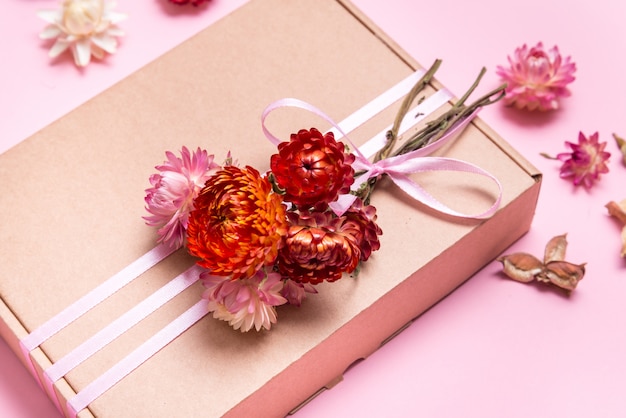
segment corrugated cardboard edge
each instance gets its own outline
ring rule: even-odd
[[[428,271],[420,271],[412,275],[400,285],[360,314],[360,321],[352,321],[329,337],[326,344],[321,345],[305,355],[291,366],[292,373],[282,373],[269,381],[262,391],[258,391],[247,398],[229,412],[228,416],[254,416],[269,394],[275,394],[271,398],[283,404],[273,406],[284,415],[299,408],[294,408],[293,399],[299,399],[301,405],[325,388],[329,388],[342,379],[335,370],[346,370],[353,364],[373,353],[400,330],[390,320],[387,328],[370,329],[372,344],[362,347],[359,356],[342,354],[341,347],[360,337],[361,329],[355,324],[366,320],[381,309],[391,309],[400,305],[397,300],[404,300],[416,308],[412,311],[406,311],[402,323],[408,324],[452,291],[433,295],[430,299],[416,300],[419,296],[410,292],[416,281]],[[480,119],[476,118],[472,123],[479,129],[497,146],[535,180],[535,185],[511,202],[505,212],[498,213],[487,223],[483,224],[473,233],[462,239],[467,241],[478,240],[494,235],[510,215],[519,219],[517,231],[509,231],[506,248],[528,231],[533,217],[539,193],[541,178],[540,172]],[[27,331],[6,304],[0,299],[0,334],[25,366],[30,370],[27,360],[21,354],[19,339],[27,335]],[[418,63],[356,7],[348,0],[335,0],[340,4],[387,46],[404,62],[412,68],[419,68]],[[436,271],[440,264],[451,257],[462,259],[464,254],[455,254],[470,243],[451,247],[426,266],[426,270]],[[454,290],[486,264],[458,263],[466,269],[461,275],[457,269],[451,276],[464,278],[460,281],[454,282]],[[52,364],[50,360],[39,347],[31,353],[40,380],[42,375],[42,369]],[[297,386],[290,380],[293,375],[306,376],[312,372],[322,377],[321,381],[328,382],[322,386],[316,381],[312,385],[302,381]],[[65,380],[61,379],[56,385],[60,399],[71,399],[76,393]],[[332,358],[340,367],[329,367],[326,371],[320,371],[319,365],[308,359],[315,358]],[[95,418],[88,408],[79,413],[80,418]],[[435,79],[431,84],[438,90],[444,86]],[[286,388],[291,392],[289,396],[283,396]],[[494,258],[499,254],[494,250],[490,258]]]

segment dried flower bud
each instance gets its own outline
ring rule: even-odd
[[[544,254],[544,263],[548,263],[552,261],[560,261],[564,260],[567,246],[566,234],[556,236],[551,239],[546,246]]]
[[[579,281],[583,278],[585,271],[585,263],[578,265],[564,261],[554,261],[546,264],[543,272],[537,276],[537,280],[549,282],[559,287],[570,291],[575,289]]]
[[[543,265],[539,259],[527,253],[516,253],[498,258],[497,261],[503,262],[503,271],[508,277],[521,282],[530,282],[534,280],[536,275],[542,272]]]

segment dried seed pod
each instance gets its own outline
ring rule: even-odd
[[[503,272],[512,279],[522,282],[530,282],[534,280],[536,275],[542,272],[543,268],[543,265],[541,261],[532,255],[521,252],[500,257],[496,260],[502,262],[503,266]]]
[[[552,261],[554,262],[547,263],[542,273],[538,275],[538,280],[547,281],[559,287],[570,291],[575,289],[579,281],[583,279],[585,272],[585,264],[578,265],[564,261]]]
[[[548,243],[545,248],[544,255],[544,263],[548,263],[554,261],[564,261],[567,245],[566,234],[553,237]]]
[[[626,164],[626,140],[625,140],[617,135],[618,134],[613,133],[613,136],[619,149],[622,154],[622,162],[625,166]]]

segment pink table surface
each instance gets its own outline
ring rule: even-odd
[[[459,96],[483,65],[489,69],[481,88],[483,92],[499,83],[495,70],[518,45],[543,41],[546,46],[558,45],[564,55],[571,55],[578,65],[577,80],[571,85],[572,97],[565,99],[559,112],[529,114],[497,105],[482,111],[483,118],[544,173],[544,182],[532,230],[506,252],[525,251],[541,255],[547,239],[568,232],[568,260],[578,263],[587,262],[587,275],[570,298],[544,287],[515,283],[499,274],[500,264],[494,261],[375,354],[348,372],[340,385],[323,393],[295,415],[299,418],[356,416],[497,417],[626,417],[626,344],[624,295],[626,291],[625,262],[620,257],[620,228],[603,207],[608,201],[626,199],[626,170],[611,136],[613,132],[626,136],[626,39],[622,29],[626,16],[626,3],[612,0],[585,2],[578,0],[530,0],[508,4],[499,0],[417,2],[409,0],[353,0],[360,8],[424,66],[441,57],[444,62],[437,78]],[[0,152],[6,150],[211,23],[214,19],[245,1],[217,0],[201,10],[175,8],[161,0],[121,2],[117,9],[131,15],[122,25],[127,33],[118,53],[102,63],[78,71],[67,59],[51,64],[37,35],[45,24],[34,16],[38,9],[57,7],[54,0],[6,0],[0,26],[3,65],[0,70]],[[579,131],[589,134],[597,131],[611,153],[610,170],[592,190],[577,189],[558,177],[558,163],[539,156],[540,151],[555,154],[565,150],[564,140],[575,141]],[[0,342],[0,417],[56,417],[60,416],[4,342]]]

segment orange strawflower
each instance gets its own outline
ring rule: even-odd
[[[188,249],[191,254],[201,259],[198,264],[210,270],[212,275],[231,276],[231,280],[250,278],[264,265],[273,263],[283,243],[282,237],[287,233],[286,209],[282,202],[281,196],[273,192],[270,182],[261,176],[257,170],[248,166],[242,169],[234,166],[227,166],[209,179],[195,201],[195,209],[190,214],[188,228]]]

